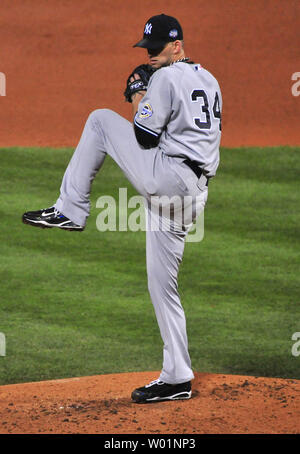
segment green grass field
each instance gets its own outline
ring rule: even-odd
[[[99,374],[133,371],[160,370],[162,359],[162,343],[147,289],[145,262],[145,232],[98,232],[95,219],[101,210],[95,207],[99,195],[118,196],[119,187],[128,187],[128,198],[136,193],[115,163],[109,157],[94,182],[91,200],[91,213],[87,227],[83,233],[33,228],[21,223],[22,212],[50,206],[56,200],[64,170],[72,154],[72,149],[0,149],[1,214],[0,243],[1,252],[0,331],[6,336],[6,356],[0,356],[0,384]],[[179,277],[179,288],[187,319],[190,352],[194,371],[268,376],[300,379],[300,358],[291,354],[293,332],[300,332],[300,306],[299,195],[300,149],[284,147],[269,149],[222,149],[218,176],[211,182],[205,217],[205,236],[201,243],[187,243]]]

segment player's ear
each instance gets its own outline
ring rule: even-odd
[[[179,40],[174,41],[173,43],[175,54],[180,54],[183,49],[183,45],[182,44],[183,42]]]

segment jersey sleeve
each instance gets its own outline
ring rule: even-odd
[[[163,68],[159,70],[151,77],[146,94],[139,104],[139,107],[134,119],[134,128],[136,137],[139,144],[145,148],[152,148],[158,145],[160,137],[168,122],[172,111],[172,89],[168,72]]]

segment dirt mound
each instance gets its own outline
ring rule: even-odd
[[[40,433],[57,434],[217,434],[289,434],[300,433],[300,381],[268,378],[197,373],[193,382],[193,398],[187,401],[163,402],[147,404],[136,404],[131,401],[130,396],[133,389],[158,377],[158,372],[136,373],[94,376],[32,383],[0,386],[0,411],[1,417],[0,434],[36,434]]]

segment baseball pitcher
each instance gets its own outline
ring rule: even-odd
[[[219,163],[219,149],[221,134],[221,122],[222,100],[219,84],[211,73],[185,56],[182,27],[175,18],[162,14],[150,18],[145,25],[143,39],[133,46],[147,49],[148,63],[135,68],[128,77],[124,94],[127,101],[132,104],[133,116],[132,123],[110,110],[104,109],[95,110],[88,117],[81,137],[63,177],[59,197],[51,208],[23,213],[23,223],[44,228],[56,227],[67,230],[83,231],[90,211],[89,195],[94,177],[101,168],[107,154],[113,158],[139,193],[144,197],[147,223],[146,236],[146,255],[148,287],[163,342],[163,366],[159,377],[149,384],[132,392],[132,401],[139,402],[184,399],[189,399],[192,395],[191,382],[194,377],[189,354],[185,315],[178,292],[178,273],[184,250],[185,239],[195,219],[205,207],[208,195],[208,183],[215,176]]]

